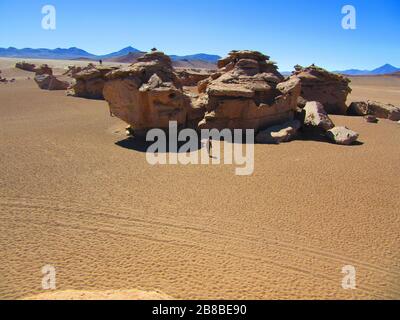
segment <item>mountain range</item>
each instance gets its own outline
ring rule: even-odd
[[[73,47],[66,49],[61,48],[51,49],[42,48],[36,49],[28,48],[18,49],[13,47],[5,48],[0,48],[0,57],[24,58],[39,59],[75,59],[105,60],[118,58],[133,54],[143,53],[145,52],[129,46],[116,52],[104,55],[96,55],[75,47]],[[202,53],[198,54],[184,56],[172,55],[169,55],[173,61],[206,61],[204,62],[215,64],[221,57],[217,55],[212,55]]]
[[[400,72],[400,68],[395,67],[389,64],[386,64],[382,66],[372,70],[364,70],[352,69],[341,71],[335,71],[335,73],[340,73],[340,74],[357,76],[362,75],[378,75],[391,74],[396,72]]]
[[[62,48],[50,49],[42,48],[36,49],[28,48],[18,49],[13,47],[5,48],[0,48],[0,57],[24,58],[39,59],[57,59],[76,60],[80,59],[91,60],[103,60],[108,61],[132,63],[139,57],[144,54],[144,52],[131,46],[129,46],[118,51],[103,55],[96,55],[79,48],[74,47],[68,48]],[[201,53],[183,56],[175,55],[170,55],[175,67],[183,67],[206,68],[211,69],[216,67],[216,63],[221,57],[217,55]],[[339,73],[344,75],[353,76],[376,75],[391,74],[396,72],[400,72],[400,68],[395,67],[389,64],[387,64],[372,70],[366,70],[352,69],[340,71],[334,71],[335,73]],[[290,75],[292,72],[281,72],[285,75]]]

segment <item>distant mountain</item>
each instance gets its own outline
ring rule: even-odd
[[[110,58],[106,58],[105,61],[113,62],[126,63],[133,63],[137,62],[137,59],[145,54],[145,52],[142,52],[139,51],[135,52],[129,52],[128,54],[120,56],[115,56]]]
[[[117,57],[121,57],[127,55],[131,53],[140,53],[141,51],[137,49],[130,46],[127,47],[115,52],[97,57],[103,59],[108,59]]]
[[[40,48],[38,49],[27,48],[19,49],[12,47],[7,48],[0,48],[0,57],[28,58],[45,59],[65,59],[88,58],[95,58],[95,55],[89,53],[84,50],[74,47],[66,49],[59,48],[53,49]]]
[[[35,49],[29,48],[19,49],[11,47],[9,48],[0,48],[0,57],[5,57],[33,59],[54,59],[77,60],[98,60],[100,59],[108,61],[131,63],[135,62],[138,57],[145,53],[140,50],[129,46],[116,52],[104,55],[96,55],[75,47],[64,49],[59,48],[55,49],[47,49],[43,48]],[[184,66],[192,67],[190,66],[215,69],[216,62],[222,57],[216,55],[212,55],[201,53],[200,54],[196,54],[184,56],[172,55],[169,57],[174,61],[174,65]]]
[[[394,73],[400,71],[400,68],[397,68],[389,64],[386,64],[382,66],[372,70],[363,70],[353,69],[341,71],[335,71],[335,73],[340,73],[340,74],[357,76],[362,75],[378,75],[389,74]]]
[[[200,54],[196,54],[183,56],[171,55],[170,56],[173,61],[179,61],[186,60],[191,61],[195,60],[200,61],[206,61],[212,63],[217,63],[218,60],[222,58],[221,57],[217,55],[212,55],[201,53]]]

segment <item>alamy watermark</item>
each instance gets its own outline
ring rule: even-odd
[[[342,14],[346,15],[342,18],[341,24],[343,29],[348,30],[355,30],[357,26],[356,25],[356,10],[354,6],[352,5],[346,5],[342,7]]]
[[[56,28],[56,10],[55,6],[51,5],[46,5],[42,7],[41,13],[44,15],[41,22],[41,25],[44,30],[55,30]]]
[[[254,171],[254,129],[248,129],[245,130],[237,129],[232,130],[226,129],[220,131],[216,129],[204,129],[200,130],[200,138],[196,130],[187,128],[178,131],[178,126],[176,121],[170,121],[168,131],[157,129],[152,129],[147,132],[146,139],[147,142],[154,142],[147,148],[146,155],[146,159],[150,165],[164,165],[166,164],[175,165],[179,163],[184,165],[191,164],[211,164],[216,165],[223,164],[236,165],[235,174],[240,176],[247,175],[251,175]],[[206,145],[206,148],[201,148],[199,153],[199,140],[202,145]],[[221,140],[223,140],[223,155],[221,155]],[[184,144],[177,148],[180,143]]]
[[[356,270],[354,266],[350,265],[345,265],[347,266],[343,266],[342,271],[343,275],[344,273],[345,275],[342,280],[342,288],[346,290],[352,289],[352,290],[356,289]]]
[[[55,290],[56,288],[56,270],[54,266],[50,265],[46,265],[42,267],[41,271],[43,275],[42,280],[42,289],[45,290]]]

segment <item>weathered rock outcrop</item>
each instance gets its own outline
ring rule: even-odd
[[[17,62],[15,66],[17,68],[25,71],[34,72],[36,67],[34,64],[28,63],[24,61],[20,62]]]
[[[207,70],[187,69],[175,69],[175,71],[179,78],[183,86],[197,86],[199,82],[204,80],[210,77],[210,72],[207,72]]]
[[[199,124],[200,129],[208,129],[215,128],[220,130],[225,128],[236,129],[252,129],[259,130],[277,124],[292,120],[297,103],[297,99],[300,93],[300,80],[296,78],[291,78],[283,82],[284,78],[277,70],[276,66],[267,56],[255,51],[231,51],[228,57],[221,59],[218,63],[219,70],[209,78],[200,82],[198,86],[199,92],[203,94],[203,104],[206,111],[204,118]]]
[[[400,120],[400,107],[397,107],[391,104],[386,104],[374,101],[367,100],[367,101],[354,102],[350,104],[348,112],[349,114],[361,116],[372,115],[378,118],[388,119],[391,120],[396,121]]]
[[[346,102],[348,94],[352,92],[349,86],[350,80],[344,76],[332,73],[325,70],[314,65],[304,68],[297,65],[293,74],[293,75],[301,80],[301,94],[298,102],[300,107],[303,107],[307,101],[317,101],[323,104],[327,112],[333,114],[346,114],[347,107]]]
[[[53,75],[43,74],[44,75],[39,75],[35,76],[34,80],[38,85],[40,89],[47,90],[65,90],[69,87],[69,83],[65,81],[62,81],[58,79],[54,76]]]
[[[177,121],[178,125],[184,127],[191,118],[198,116],[195,112],[201,111],[201,106],[191,107],[190,98],[183,93],[181,82],[173,70],[171,59],[163,53],[158,51],[154,51],[138,58],[138,62],[126,68],[115,70],[107,74],[103,93],[110,106],[110,111],[116,116],[129,124],[133,127],[135,133],[140,135],[153,128],[158,128],[167,129],[169,125],[169,121]]]
[[[42,75],[44,74],[53,75],[53,70],[47,64],[43,64],[37,67],[35,64],[28,63],[24,61],[20,62],[17,62],[15,66],[15,67],[25,71],[34,72],[35,72],[35,75]]]
[[[93,99],[104,99],[103,92],[105,81],[106,83],[105,76],[106,74],[116,69],[115,67],[97,66],[90,64],[89,65],[81,70],[81,71],[71,75],[75,79],[75,83],[70,87],[67,93],[68,95]]]
[[[35,75],[42,75],[44,74],[53,75],[53,70],[47,64],[43,64],[38,67],[34,67]]]
[[[76,76],[74,75],[82,71],[83,69],[82,67],[78,66],[77,66],[72,65],[67,67],[65,72],[62,74],[64,75],[72,77]],[[93,64],[92,65],[93,67]]]

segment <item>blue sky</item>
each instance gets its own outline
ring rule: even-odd
[[[277,61],[281,70],[291,70],[296,63],[303,65],[315,63],[331,70],[354,68],[369,69],[388,63],[400,67],[400,0],[394,0],[241,0],[115,0],[111,1],[73,0],[28,0],[0,0],[0,47],[31,47],[35,48],[78,47],[96,54],[103,54],[118,50],[129,45],[142,50],[148,50],[154,46],[167,53],[183,55],[203,52],[223,56],[233,49],[249,49],[258,50],[271,56],[272,60]],[[47,4],[54,5],[57,11],[57,29],[53,31],[41,29],[41,8]],[[349,3],[357,9],[357,30],[344,30],[341,26],[342,15],[341,8]]]

